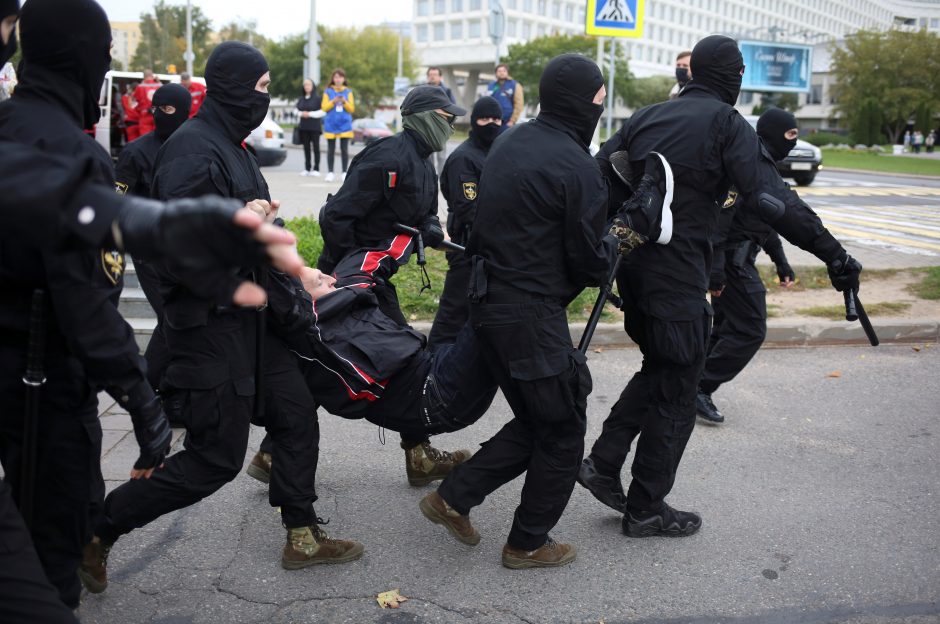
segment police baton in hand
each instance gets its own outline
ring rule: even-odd
[[[878,346],[880,341],[859,298],[856,291],[852,289],[848,289],[843,291],[846,313],[845,317],[847,321],[853,321],[858,320],[862,326],[871,345]]]
[[[414,236],[420,243],[420,249],[416,252],[421,256],[423,256],[423,240],[420,231],[414,228],[397,223],[392,227],[397,232]],[[445,240],[440,243],[438,247],[443,249],[462,253],[465,251],[465,247],[452,242],[448,240]],[[419,256],[419,264],[421,264],[422,258]]]
[[[613,264],[606,284],[602,285],[593,309],[578,346],[579,351],[583,354],[586,354],[594,333],[599,322],[605,305],[608,300],[612,302],[618,308],[622,306],[621,298],[613,293],[613,287],[622,256],[618,253]]]
[[[19,510],[27,526],[31,526],[34,511],[38,437],[41,390],[46,381],[43,366],[45,351],[46,330],[45,323],[45,292],[37,289],[33,293],[30,316],[26,371],[22,380],[25,386],[25,409],[23,429],[21,474],[20,485]]]

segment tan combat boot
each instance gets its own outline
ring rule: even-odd
[[[261,482],[267,484],[270,482],[270,475],[272,467],[272,455],[258,450],[252,459],[246,470],[247,474]]]
[[[112,545],[103,542],[96,536],[84,547],[82,561],[78,571],[78,575],[82,583],[89,592],[95,594],[104,592],[108,585],[107,570],[107,561]]]
[[[360,558],[365,550],[362,544],[351,540],[337,540],[329,538],[323,530],[317,525],[313,526],[287,529],[287,541],[283,551],[281,564],[284,569],[294,570],[317,564],[330,564],[350,562]]]
[[[452,452],[441,451],[435,448],[427,441],[411,447],[406,447],[406,443],[402,441],[401,445],[406,455],[406,471],[409,484],[413,486],[423,486],[442,479],[457,465],[464,462],[472,456],[472,451],[462,449]]]
[[[470,545],[475,545],[479,543],[481,538],[479,533],[472,525],[468,515],[462,515],[448,505],[436,490],[423,498],[419,504],[419,508],[426,517],[433,522],[444,526],[457,540]]]
[[[558,567],[566,565],[576,558],[577,551],[574,545],[558,543],[549,537],[546,543],[534,551],[525,551],[511,547],[508,543],[504,545],[502,552],[502,563],[506,568],[517,569],[548,567]]]

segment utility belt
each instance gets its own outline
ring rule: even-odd
[[[468,297],[471,302],[478,303],[506,304],[539,302],[560,303],[558,298],[541,295],[521,289],[506,281],[488,272],[486,262],[483,257],[475,255],[471,259],[471,266],[470,281],[468,289]]]
[[[730,261],[731,266],[738,268],[742,268],[745,266],[754,264],[757,256],[761,249],[760,245],[754,242],[748,240],[740,243],[726,250],[726,256]]]

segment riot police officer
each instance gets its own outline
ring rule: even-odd
[[[495,139],[499,136],[502,123],[500,106],[494,97],[486,96],[475,102],[472,110],[469,137],[448,157],[440,174],[440,187],[448,206],[447,230],[452,241],[463,246],[467,244],[476,212],[476,202],[480,192],[479,183],[485,159]],[[453,343],[462,327],[466,324],[469,312],[466,294],[469,281],[470,262],[463,253],[447,252],[446,256],[449,266],[439,305],[428,339],[428,346],[433,349],[441,345]]]

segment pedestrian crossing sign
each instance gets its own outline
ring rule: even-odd
[[[645,0],[587,0],[586,21],[586,34],[595,36],[639,38],[643,36],[644,8]]]

